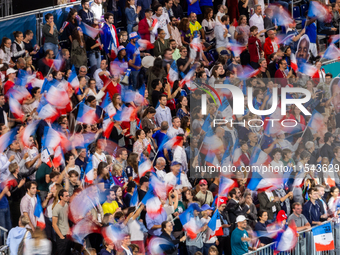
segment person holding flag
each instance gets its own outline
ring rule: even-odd
[[[247,223],[246,217],[243,215],[239,215],[236,219],[237,228],[233,231],[231,235],[231,239],[232,247],[231,246],[232,251],[231,255],[240,255],[248,253],[249,249],[252,250],[256,250],[256,247],[249,247],[249,243],[252,239],[248,236],[248,232],[246,231]]]

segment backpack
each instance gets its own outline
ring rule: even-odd
[[[20,243],[19,242],[18,253],[16,254],[20,255],[23,255],[24,252],[25,240],[29,231],[27,229],[25,233],[25,234]]]

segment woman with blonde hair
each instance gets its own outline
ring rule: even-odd
[[[48,240],[43,230],[38,227],[37,227],[33,233],[32,234],[32,239],[27,240],[25,244],[24,255],[47,255],[51,254],[52,248],[51,241]]]

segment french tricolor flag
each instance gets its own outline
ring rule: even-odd
[[[73,89],[74,89],[74,92],[77,93],[79,89],[79,82],[76,71],[74,66],[72,66],[71,73],[68,79],[68,81]]]
[[[339,59],[340,57],[340,51],[334,44],[330,44],[326,50],[323,55],[323,58],[334,60],[332,59]]]
[[[172,88],[174,83],[174,82],[179,79],[178,68],[176,62],[177,61],[173,61],[170,67],[169,72],[167,76],[167,79],[171,86]]]
[[[153,237],[150,241],[148,245],[148,250],[149,250],[151,255],[157,255],[168,254],[176,248],[173,243],[169,241],[164,238],[157,237]]]
[[[94,40],[96,40],[96,36],[103,31],[101,29],[97,29],[92,27],[88,25],[83,22],[80,22],[79,26],[83,32],[85,34],[89,36]]]
[[[12,95],[10,95],[9,100],[9,106],[10,110],[15,118],[23,122],[24,120],[24,116],[25,116],[21,105],[20,104]]]
[[[223,230],[219,212],[217,208],[215,211],[215,212],[211,218],[207,226],[208,226],[207,233],[206,238],[207,236],[207,240],[210,240],[212,237],[217,236],[222,236],[223,234]]]
[[[177,136],[173,138],[168,141],[164,144],[164,148],[169,149],[173,149],[180,145],[183,140],[184,140],[183,136]]]
[[[149,41],[144,39],[140,39],[137,41],[137,45],[141,51],[153,49],[154,47],[154,45]]]
[[[187,232],[187,236],[191,239],[195,239],[197,236],[199,228],[196,223],[194,216],[194,210],[201,211],[197,203],[192,203],[187,210],[186,210],[181,214],[179,216],[180,222],[182,223],[183,227],[186,231]]]
[[[109,116],[111,118],[116,114],[116,110],[115,107],[114,107],[112,102],[108,93],[107,92],[101,104],[101,106]]]
[[[94,179],[94,172],[92,162],[91,160],[87,165],[85,171],[85,182],[91,184],[93,183]]]
[[[189,90],[190,88],[190,82],[196,71],[197,66],[195,63],[190,70],[186,75],[181,81],[179,85],[179,87],[184,88],[182,87],[186,84]]]
[[[92,233],[96,233],[100,234],[102,230],[101,231],[101,227],[96,224],[91,220],[87,218],[84,218],[73,226],[71,230],[72,235],[71,236],[72,239],[76,242],[83,244],[84,240],[86,237],[88,235]]]
[[[238,138],[237,138],[234,145],[232,154],[233,156],[233,165],[236,167],[240,167],[242,163],[241,161],[242,151],[240,147],[239,141]]]
[[[301,66],[298,67],[298,71],[307,75],[311,77],[313,77],[318,71],[316,67],[306,63],[302,63]]]
[[[104,137],[109,138],[110,135],[114,125],[114,123],[110,118],[106,118],[105,120],[104,118],[103,125],[103,133]]]
[[[281,253],[279,252],[289,251],[293,250],[297,243],[298,239],[298,234],[296,228],[295,221],[293,220],[291,220],[287,228],[284,232],[279,233],[276,239],[276,246],[274,252],[274,254]],[[334,243],[333,245],[333,250],[334,248]],[[314,234],[314,229],[313,232]]]
[[[292,53],[290,56],[291,62],[291,67],[296,73],[298,69],[297,61],[295,56],[296,55]]]
[[[40,196],[35,196],[37,197],[37,201],[34,212],[34,216],[36,217],[37,223],[36,221],[36,226],[42,229],[44,229],[46,226],[44,217],[43,213],[43,209],[41,205],[41,203]]]
[[[146,210],[148,215],[152,218],[154,218],[161,214],[163,209],[162,206],[162,204],[160,200],[157,196],[153,196],[152,198],[148,199],[148,201],[146,203]]]
[[[59,114],[56,110],[55,107],[46,102],[45,104],[41,101],[37,109],[38,115],[38,117],[45,120],[49,120],[53,123],[59,116]]]
[[[324,135],[327,131],[327,127],[324,123],[324,117],[322,114],[315,110],[313,110],[312,115],[308,123],[308,127],[311,129],[313,134],[319,133],[320,134]]]
[[[31,96],[28,90],[23,86],[15,86],[8,90],[7,94],[8,94],[14,98],[21,104],[22,104],[24,99],[27,98],[31,97]]]
[[[154,171],[153,170],[152,162],[148,159],[144,160],[142,160],[139,165],[138,168],[139,179],[140,178],[142,177],[148,172]]]
[[[95,124],[97,121],[97,116],[95,112],[95,109],[88,106],[83,102],[79,105],[79,107],[77,119],[78,122],[84,123],[90,125]]]
[[[235,56],[240,56],[240,55],[246,48],[246,47],[241,45],[237,43],[228,43],[228,49],[229,49],[233,52]]]
[[[210,151],[210,149],[207,154],[205,159],[207,167],[208,166],[218,167],[220,164],[217,158],[215,153]]]
[[[22,144],[26,147],[30,147],[29,139],[31,135],[33,135],[35,132],[39,123],[39,121],[35,121],[33,122],[24,128],[21,138],[21,140]]]
[[[152,24],[151,27],[153,27],[152,33],[156,36],[157,36],[158,32],[157,31],[159,27],[159,23],[157,19],[154,19]]]
[[[63,88],[59,88],[54,86],[51,86],[46,95],[46,100],[51,104],[57,107],[66,107],[66,106],[70,101],[68,94]]]
[[[159,179],[158,178],[155,174],[152,174],[150,178],[150,184],[153,188],[155,194],[162,199],[166,200],[168,195],[172,188],[173,187],[169,186],[165,183]]]
[[[236,184],[234,180],[227,178],[221,175],[220,178],[219,189],[218,193],[220,197],[221,196],[227,197],[229,190],[230,190],[236,186]]]
[[[46,148],[51,148],[55,151],[59,145],[61,141],[61,140],[60,136],[58,132],[52,128],[48,126],[46,126],[44,130],[44,134],[42,142],[43,147]]]
[[[53,160],[53,164],[55,167],[59,167],[61,165],[65,165],[64,157],[63,152],[61,148],[61,146],[58,146],[55,151]]]
[[[102,228],[102,235],[104,239],[107,243],[114,243],[115,245],[119,245],[119,242],[123,240],[125,235],[122,233],[121,229],[117,227],[114,225],[109,225],[106,227]]]

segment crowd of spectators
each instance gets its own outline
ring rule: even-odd
[[[0,226],[8,230],[7,243],[11,254],[127,254],[155,254],[153,244],[163,248],[164,254],[199,255],[241,255],[273,242],[272,235],[266,235],[272,225],[284,230],[293,220],[299,232],[338,218],[340,177],[340,96],[339,78],[325,72],[321,62],[324,50],[338,45],[330,42],[339,31],[339,3],[322,3],[332,19],[320,19],[303,14],[302,22],[293,19],[281,26],[276,12],[289,13],[291,2],[285,0],[275,1],[268,6],[263,0],[153,0],[93,0],[82,0],[80,9],[71,8],[62,27],[57,27],[51,13],[46,14],[42,30],[43,44],[32,45],[34,33],[30,31],[13,31],[13,38],[2,37],[0,48],[0,150]],[[267,110],[278,104],[274,92],[286,88],[302,88],[311,93],[311,99],[302,105],[313,115],[308,115],[295,105],[289,105],[280,119],[298,122],[299,130],[279,128],[272,131],[264,123],[275,116],[255,115],[247,105],[243,116],[221,110],[227,101],[230,108],[238,103],[229,93],[214,87],[218,84],[229,84],[243,90],[246,104],[248,99],[256,110]],[[271,167],[291,169],[287,176],[267,178],[272,184],[262,190],[250,184],[255,177],[243,170],[257,162],[254,157],[260,151]],[[237,166],[234,174],[206,173],[193,174],[199,166],[223,165],[228,157],[234,159],[225,164]],[[218,210],[222,232],[212,236],[207,223]],[[190,209],[197,235],[190,235],[180,216]],[[226,177],[234,182],[226,194],[220,184]],[[223,124],[213,125],[213,117],[220,116],[226,120]],[[200,105],[204,93],[209,93],[205,111]],[[159,186],[167,187],[166,194],[159,198]],[[162,247],[159,240],[171,243],[171,248]],[[319,35],[326,36],[326,44],[320,44]],[[143,203],[151,189],[154,197]],[[331,175],[319,169],[338,170]],[[0,244],[4,245],[4,232],[0,233]],[[291,98],[300,99],[302,94],[294,93]],[[240,156],[235,161],[236,149]]]

